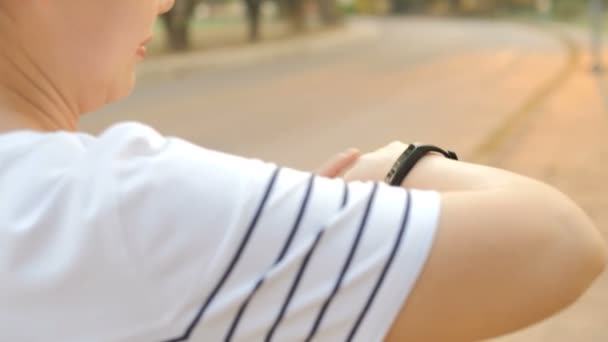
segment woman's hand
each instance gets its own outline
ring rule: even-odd
[[[352,168],[349,169],[343,177],[348,181],[383,181],[395,162],[403,152],[407,149],[408,145],[399,141],[395,141],[372,152],[362,155]]]
[[[343,177],[348,181],[383,181],[393,165],[400,155],[407,149],[408,145],[402,142],[396,141],[384,146],[372,152],[361,155],[357,149],[350,149],[335,156],[317,171],[319,175],[330,178]]]
[[[345,173],[348,170],[356,164],[360,157],[360,151],[353,148],[345,151],[336,155],[326,162],[322,167],[317,170],[317,173],[321,176],[331,178],[342,177]]]

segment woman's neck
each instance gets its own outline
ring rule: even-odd
[[[8,47],[0,50],[0,132],[23,129],[42,131],[50,131],[63,130],[72,131],[77,130],[80,111],[76,102],[71,98],[66,96],[57,82],[38,66],[36,61],[20,43],[20,39],[10,35],[11,30],[0,30],[0,46]],[[4,27],[7,22],[5,17],[0,16],[0,29]]]
[[[70,115],[70,113],[61,111],[58,106],[53,105],[48,101],[43,100],[44,96],[41,96],[35,92],[29,91],[21,91],[16,88],[7,88],[4,83],[0,82],[0,133],[17,130],[54,131],[62,130],[69,131],[74,131],[78,129],[78,115]]]

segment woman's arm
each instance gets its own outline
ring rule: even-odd
[[[522,328],[545,318],[570,304],[583,293],[602,270],[606,262],[606,248],[603,239],[590,220],[574,203],[559,192],[540,182],[505,171],[488,167],[449,160],[438,156],[429,156],[422,159],[405,180],[403,187],[436,190],[441,193],[442,207],[438,233],[430,256],[423,272],[392,328],[388,341],[473,341],[500,335]],[[345,176],[349,180],[383,179],[392,164],[407,146],[401,143],[394,143],[373,153],[362,156],[360,162]]]

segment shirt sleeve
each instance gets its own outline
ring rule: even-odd
[[[347,182],[337,179],[333,180],[259,161],[204,149],[179,139],[163,137],[153,132],[146,132],[125,141],[118,150],[112,168],[118,193],[119,215],[127,246],[143,285],[147,300],[157,303],[149,307],[158,311],[157,330],[132,334],[142,340],[185,341],[378,341],[383,339],[418,278],[430,251],[438,223],[440,201],[438,193],[403,189],[379,183]]]

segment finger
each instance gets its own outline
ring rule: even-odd
[[[318,174],[322,176],[330,178],[334,178],[340,176],[345,172],[359,159],[360,155],[360,151],[356,149],[350,149],[346,151],[336,155],[327,162],[318,170]]]

